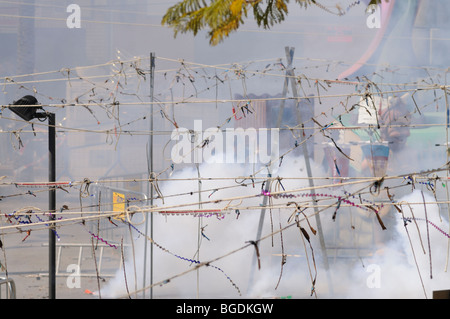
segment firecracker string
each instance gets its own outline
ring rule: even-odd
[[[410,176],[406,177],[402,177],[405,179],[403,180],[408,180],[408,183],[416,183],[424,185],[428,187],[432,190],[436,189],[435,188],[435,186],[431,181],[423,182],[419,181],[416,181]]]
[[[60,239],[60,237],[58,233],[55,229],[52,229],[53,232],[58,239],[59,241]],[[35,215],[37,219],[41,222],[46,222],[42,219],[37,215]],[[47,226],[49,226],[49,224],[44,224]],[[63,218],[59,218],[59,220],[61,219]]]
[[[310,197],[321,197],[332,198],[337,199],[339,203],[340,202],[348,204],[354,207],[355,207],[368,211],[374,211],[378,214],[379,210],[372,207],[367,207],[360,205],[357,204],[341,196],[323,193],[304,193],[296,195],[294,194],[278,194],[272,195],[270,191],[262,190],[261,191],[261,195],[264,196],[276,198],[286,198],[291,199],[289,198]],[[373,202],[372,205],[376,205]]]
[[[202,263],[198,260],[196,260],[184,257],[176,254],[170,251],[157,243],[151,238],[150,238],[140,231],[137,227],[130,223],[122,219],[123,222],[127,224],[132,228],[139,234],[145,238],[146,238],[151,241],[150,242],[163,251],[181,260],[182,260],[199,265]],[[212,267],[219,271],[223,273],[237,291],[238,291],[239,295],[241,295],[240,289],[225,272],[220,268],[211,264],[207,263],[206,266]]]
[[[182,211],[160,211],[159,214],[173,216],[193,215],[195,217],[202,217],[209,218],[214,216],[218,219],[220,220],[225,218],[225,213],[220,209],[211,209],[207,210],[202,210]]]
[[[426,218],[408,217],[402,217],[402,220],[405,222],[412,222],[412,220],[426,221],[427,222],[437,230],[441,233],[448,238],[450,238],[450,234],[449,234],[443,230],[434,223],[429,220],[425,219]]]
[[[115,245],[110,243],[104,239],[97,235],[96,235],[90,231],[86,229],[87,232],[94,238],[113,248],[115,249],[119,248]]]
[[[29,215],[17,215],[16,217],[15,212],[11,214],[5,214],[5,216],[8,220],[11,224],[12,223],[11,218],[14,218],[17,222],[19,224],[33,224]],[[45,223],[45,221],[37,215],[33,215],[40,221],[38,222],[43,222]],[[58,233],[53,228],[53,230],[59,241],[60,239],[60,237]],[[28,220],[23,220],[21,219],[25,216],[27,219]],[[48,227],[49,225],[47,222],[45,225]],[[28,234],[29,235],[22,240],[24,240],[30,235]],[[32,211],[28,212],[31,213],[32,213]]]

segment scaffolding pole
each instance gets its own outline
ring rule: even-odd
[[[292,66],[295,48],[291,47],[285,47],[285,50],[287,62],[287,66],[282,97],[277,120],[277,128],[280,128],[284,110],[284,105],[287,94],[289,83],[291,84],[293,96],[296,100],[297,122],[299,123],[303,123],[303,121],[299,106],[300,101],[295,81],[295,74]],[[314,206],[316,224],[323,258],[324,267],[328,274],[329,265],[325,242],[322,229],[321,220],[318,212],[318,208]],[[299,134],[301,139],[306,168],[308,176],[309,184],[311,188],[312,200],[316,203],[316,198],[314,192],[314,182],[312,178],[312,173],[309,156],[308,148],[303,134]],[[261,238],[262,229],[264,222],[267,200],[267,196],[264,196],[263,201],[257,233],[256,242],[258,244]],[[254,272],[256,265],[256,261],[257,257],[256,252],[253,258],[248,289],[250,289],[253,283]],[[266,185],[266,191],[270,191],[270,178]],[[330,291],[332,289],[330,277],[328,277],[330,287]],[[268,177],[271,178],[271,172],[269,172]]]
[[[150,132],[148,146],[148,176],[149,180],[148,191],[148,197],[150,200],[150,206],[153,206],[153,183],[150,181],[153,177],[154,172],[153,163],[153,157],[154,143],[153,139],[154,119],[153,115],[154,89],[155,60],[155,55],[152,51],[150,54],[150,100],[151,104],[150,108]],[[145,230],[144,257],[143,287],[146,287],[147,259],[148,233],[149,219],[146,217]],[[153,268],[154,264],[153,259],[153,243],[150,246],[150,286],[151,284],[150,292],[150,299],[153,299]],[[154,213],[150,212],[150,238],[154,239],[153,238],[153,214]],[[143,291],[143,296],[145,299],[145,288]]]

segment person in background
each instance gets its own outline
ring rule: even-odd
[[[389,98],[387,108],[381,111],[379,118],[379,123],[381,127],[380,132],[381,139],[388,142],[390,150],[392,150],[394,157],[396,152],[403,150],[405,146],[407,139],[410,135],[411,114],[407,106],[406,99],[408,95],[406,94],[400,97],[393,97]]]

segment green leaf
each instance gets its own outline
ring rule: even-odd
[[[207,30],[211,45],[216,45],[221,42],[244,23],[244,19],[249,11],[253,12],[253,17],[259,27],[267,29],[285,20],[288,13],[288,8],[289,0],[187,0],[182,0],[168,9],[162,19],[161,24],[171,27],[174,31],[175,38],[178,33],[186,33],[191,32],[196,36],[200,30]],[[313,4],[318,5],[315,0],[294,0],[300,7],[305,8]],[[383,0],[371,0],[370,4],[377,4]]]

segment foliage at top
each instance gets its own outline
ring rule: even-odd
[[[288,14],[288,8],[289,0],[193,0],[182,0],[168,9],[162,19],[162,24],[167,25],[173,28],[175,37],[180,33],[192,32],[196,36],[200,30],[208,29],[208,35],[211,45],[216,45],[229,36],[231,32],[236,31],[248,16],[249,12],[251,12],[258,26],[267,29],[278,23],[283,22]],[[325,7],[315,0],[294,0],[300,7],[305,9],[309,6],[314,5],[324,8]],[[371,0],[368,5],[377,4],[382,0]],[[340,6],[336,5],[338,12],[342,12]]]

